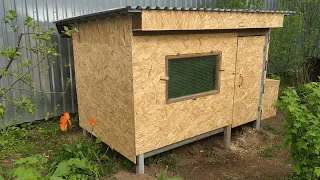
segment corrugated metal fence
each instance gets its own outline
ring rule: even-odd
[[[3,19],[7,11],[11,9],[16,11],[18,15],[17,23],[20,27],[19,32],[15,33],[6,25],[1,21],[0,26],[0,50],[10,46],[15,46],[18,40],[18,33],[28,31],[23,25],[24,19],[28,16],[33,17],[41,28],[46,29],[55,28],[53,21],[107,9],[124,6],[160,6],[195,7],[201,6],[205,7],[210,3],[214,4],[214,0],[0,0],[0,19]],[[9,118],[15,118],[17,123],[28,122],[45,118],[46,112],[53,112],[55,107],[60,106],[57,110],[56,115],[66,111],[73,113],[77,111],[77,103],[75,87],[73,63],[73,57],[69,39],[61,39],[57,36],[52,37],[58,44],[57,50],[62,56],[57,59],[56,64],[49,60],[45,60],[41,67],[33,70],[32,75],[34,81],[32,84],[39,92],[32,92],[24,90],[31,86],[21,82],[16,85],[14,90],[9,92],[8,97],[19,97],[23,94],[32,96],[32,100],[38,104],[35,116],[30,116],[24,112],[21,117],[10,103],[5,104],[6,109],[6,117],[4,121],[0,120],[0,126],[4,124],[10,124]],[[21,59],[31,59],[33,64],[37,63],[41,57],[41,54],[36,55],[22,51]],[[265,0],[263,7],[264,9],[273,10],[278,8],[278,0]],[[27,36],[22,39],[22,46],[34,46],[36,43]],[[0,87],[5,89],[13,79],[4,78],[0,82]],[[67,77],[71,79],[71,84],[62,98],[58,92],[64,92]],[[50,74],[47,75],[40,70],[48,65]],[[0,57],[0,67],[6,65],[7,61],[2,57]],[[10,70],[18,70],[17,63],[13,63]],[[65,67],[65,64],[71,64],[71,67]],[[56,92],[58,93],[48,93],[50,92]]]

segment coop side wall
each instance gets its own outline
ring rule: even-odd
[[[232,124],[232,118],[233,99],[234,85],[234,76],[237,47],[237,35],[234,33],[226,34],[197,34],[181,35],[149,36],[133,36],[132,42],[133,78],[135,118],[136,138],[136,154],[142,154],[204,133]],[[195,100],[186,100],[174,103],[166,104],[166,82],[159,78],[165,74],[165,56],[169,55],[210,52],[211,51],[222,51],[221,70],[221,74],[220,93],[218,94],[200,97]]]
[[[123,155],[132,161],[136,163],[134,124],[133,99],[132,68],[132,63],[131,59],[132,53],[131,43],[132,29],[132,20],[130,16],[118,17],[85,23],[79,26],[79,33],[73,34],[73,45],[76,83],[78,102],[80,126],[94,135]],[[95,118],[97,122],[93,129],[89,123],[89,118]]]
[[[280,82],[279,80],[266,79],[265,82],[265,87],[263,96],[262,111],[262,118],[264,119],[275,116],[277,111],[276,107],[275,109],[275,104],[278,99],[278,95]]]

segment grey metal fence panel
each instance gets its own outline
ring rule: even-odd
[[[43,92],[35,92],[25,91],[31,86],[21,82],[18,83],[13,87],[16,88],[8,93],[8,97],[19,97],[24,94],[32,97],[32,100],[38,104],[35,115],[31,116],[26,113],[17,113],[15,108],[9,103],[5,104],[6,110],[6,116],[4,121],[0,119],[0,126],[12,123],[9,118],[14,118],[20,123],[43,119],[47,112],[53,112],[55,107],[60,106],[57,111],[56,116],[66,111],[73,113],[77,112],[77,101],[75,87],[73,63],[73,57],[71,43],[69,39],[62,39],[57,36],[52,37],[58,44],[57,50],[61,55],[54,64],[51,60],[45,60],[41,67],[37,68],[32,71],[32,76],[35,81],[31,84],[38,90]],[[18,40],[18,33],[29,31],[23,25],[24,19],[28,16],[33,17],[41,28],[46,29],[55,28],[53,21],[107,9],[125,6],[167,6],[196,7],[201,6],[205,7],[210,4],[214,4],[215,0],[0,0],[0,19],[3,19],[7,11],[11,9],[16,11],[18,15],[17,23],[20,27],[19,32],[15,34],[2,20],[0,23],[0,50],[9,46],[15,46]],[[35,64],[42,58],[41,54],[32,54],[22,50],[21,60],[30,59]],[[272,10],[277,8],[279,0],[265,0],[264,5],[264,9]],[[45,93],[48,92],[62,92],[65,88],[65,82],[67,78],[71,78],[71,84],[62,98],[59,93]],[[22,40],[22,46],[26,46],[35,45],[35,42],[26,35]],[[0,88],[7,87],[13,79],[4,78],[0,82]],[[50,74],[47,75],[40,70],[48,65]],[[0,68],[8,62],[2,57],[0,57]],[[10,70],[18,70],[23,73],[17,66],[17,63],[13,63]],[[65,67],[65,64],[71,64],[71,67]]]

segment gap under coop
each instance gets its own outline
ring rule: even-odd
[[[279,81],[266,79],[265,75],[266,70],[270,28],[279,28],[283,26],[284,16],[293,12],[269,12],[254,10],[227,10],[204,8],[178,8],[124,7],[66,19],[55,22],[59,32],[63,31],[63,26],[74,27],[78,28],[79,32],[75,32],[72,37],[74,56],[75,72],[79,111],[80,126],[86,131],[91,131],[91,127],[87,120],[93,117],[98,121],[92,134],[133,162],[137,164],[137,173],[144,174],[144,159],[148,157],[218,133],[224,132],[224,148],[229,150],[231,137],[231,128],[255,121],[255,128],[260,129],[260,120],[276,115],[274,104],[278,97]]]

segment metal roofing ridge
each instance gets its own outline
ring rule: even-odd
[[[121,7],[104,10],[86,14],[81,15],[63,19],[52,22],[58,24],[60,23],[84,18],[92,17],[105,14],[106,13],[119,12],[123,10],[129,12],[141,12],[141,10],[157,10],[178,11],[195,11],[214,12],[228,12],[239,13],[237,12],[244,13],[263,13],[278,14],[282,14],[287,15],[297,13],[294,11],[274,11],[255,9],[231,9],[211,8],[205,8],[197,7],[199,8],[187,7],[170,7],[150,6],[128,6],[124,7]]]
[[[106,13],[117,12],[121,11],[122,10],[129,10],[127,5],[127,7],[121,7],[115,8],[99,11],[94,12],[86,14],[82,14],[82,15],[75,16],[68,18],[57,20],[52,22],[55,23],[56,23],[56,24],[61,22],[70,21],[68,20],[73,20],[81,18],[89,17],[93,17],[97,15],[101,15]]]
[[[235,12],[254,13],[268,13],[287,14],[294,14],[297,12],[293,11],[277,11],[271,10],[273,11],[268,10],[252,9],[231,9],[213,8],[205,8],[197,7],[199,8],[189,7],[169,7],[151,6],[127,6],[126,8],[130,10],[130,9],[147,10],[164,10],[189,11],[204,11],[223,12]]]

